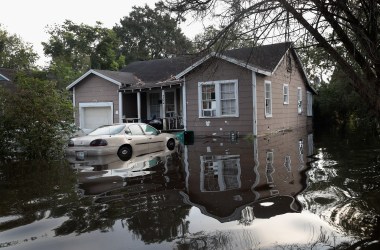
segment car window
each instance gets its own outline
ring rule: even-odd
[[[90,133],[88,134],[91,135],[114,135],[120,133],[125,127],[125,125],[123,124],[119,125],[103,126],[96,129]]]
[[[136,125],[131,125],[128,127],[131,134],[134,135],[144,135],[144,134],[139,125],[135,124]]]
[[[158,131],[153,127],[149,125],[145,124],[141,124],[141,127],[146,135],[157,135],[158,133]]]

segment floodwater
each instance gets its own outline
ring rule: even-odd
[[[124,163],[115,156],[87,159],[83,162],[68,159],[53,163],[39,162],[20,162],[0,167],[0,248],[9,249],[228,249],[342,249],[359,246],[363,249],[379,246],[380,230],[380,138],[361,136],[358,132],[342,134],[336,130],[315,133],[300,130],[251,140],[222,138],[195,139],[194,145],[181,145],[173,152],[161,152],[135,157]]]

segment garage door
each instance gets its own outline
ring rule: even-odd
[[[88,129],[94,129],[102,125],[108,125],[113,123],[112,118],[112,112],[111,107],[86,107],[84,108],[83,109],[83,128]]]

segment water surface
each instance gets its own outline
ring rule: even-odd
[[[355,244],[365,246],[379,238],[379,224],[380,144],[378,138],[362,136],[358,133],[341,134],[336,131],[327,131],[312,134],[304,129],[287,133],[264,137],[248,141],[242,138],[232,141],[227,138],[196,139],[193,145],[178,147],[175,152],[166,151],[135,157],[124,163],[115,156],[88,159],[84,162],[76,162],[73,158],[52,163],[40,162],[21,162],[0,166],[0,247],[6,249],[293,249],[321,249],[344,248]]]

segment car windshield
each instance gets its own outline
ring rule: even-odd
[[[125,125],[123,124],[119,125],[115,125],[107,126],[100,127],[96,129],[90,133],[88,134],[91,135],[114,135],[120,133],[125,127]]]

